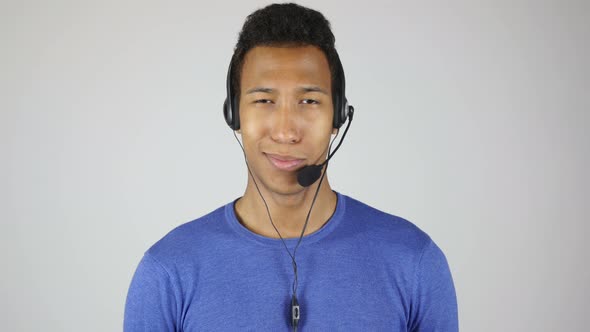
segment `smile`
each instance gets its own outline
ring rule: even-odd
[[[268,154],[265,153],[266,156],[273,165],[280,170],[287,171],[292,171],[296,169],[304,163],[304,159],[298,159],[293,157]]]

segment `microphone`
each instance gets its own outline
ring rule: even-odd
[[[332,153],[328,157],[324,162],[318,165],[308,165],[302,168],[298,171],[297,178],[298,183],[303,187],[307,187],[313,184],[320,178],[322,169],[334,155],[339,148],[343,141],[353,119],[354,111],[354,106],[349,106],[348,118],[348,122],[342,137],[338,144]]]

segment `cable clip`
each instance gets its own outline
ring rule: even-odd
[[[295,329],[298,325],[298,323],[300,319],[300,308],[299,304],[295,295],[293,295],[292,298],[291,306],[292,320],[292,325]]]

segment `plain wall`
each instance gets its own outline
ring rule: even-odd
[[[461,331],[583,331],[590,325],[590,251],[588,247],[590,203],[590,45],[590,4],[586,1],[366,1],[302,1],[325,14],[332,24],[347,77],[347,95],[357,114],[344,144],[330,164],[329,176],[333,188],[389,213],[407,218],[429,234],[445,252],[456,284]],[[244,18],[267,1],[43,1],[3,1],[0,5],[0,256],[0,330],[9,331],[121,331],[124,303],[131,277],[144,251],[174,227],[203,215],[243,194],[247,177],[240,149],[222,117],[226,70]]]

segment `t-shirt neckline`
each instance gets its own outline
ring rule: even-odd
[[[280,238],[270,238],[253,232],[240,223],[237,218],[234,207],[235,203],[240,198],[237,198],[226,205],[225,210],[226,219],[231,228],[241,236],[249,240],[254,241],[262,245],[275,247],[276,246],[282,246],[282,242]],[[343,218],[346,203],[345,200],[345,196],[334,190],[337,196],[337,201],[335,211],[326,223],[321,228],[310,234],[303,236],[300,247],[316,242],[328,235],[337,227]],[[283,238],[286,245],[290,248],[294,248],[298,241],[299,237],[295,238]]]

